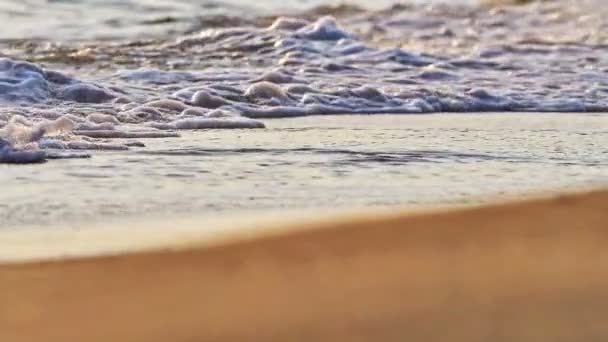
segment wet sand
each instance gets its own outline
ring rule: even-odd
[[[23,254],[0,266],[0,336],[3,341],[347,341],[604,341],[608,335],[604,319],[608,314],[608,301],[604,293],[608,282],[608,254],[605,248],[608,231],[608,190],[591,193],[491,206],[420,212],[370,212],[309,223],[305,220],[259,226],[257,230],[235,230],[228,235],[173,241],[122,254],[54,261],[18,262],[27,259]],[[107,245],[114,238],[106,230],[98,229],[89,231],[89,246]],[[170,228],[183,222],[154,222],[155,226]],[[35,238],[23,235],[22,247]],[[205,223],[192,221],[188,225],[199,227]]]
[[[491,6],[475,4],[442,4],[396,5],[383,10],[367,10],[350,6],[327,7],[286,16],[257,17],[253,19],[234,13],[235,17],[192,18],[187,9],[180,10],[191,29],[177,29],[146,40],[120,25],[123,37],[87,38],[68,34],[65,40],[40,41],[24,39],[0,41],[0,100],[4,105],[0,112],[0,163],[37,163],[47,160],[80,158],[97,155],[100,150],[125,151],[145,146],[141,139],[176,137],[186,130],[251,129],[262,132],[268,119],[350,114],[390,114],[520,112],[543,112],[604,113],[608,111],[607,59],[606,12],[597,0],[539,2],[518,6]],[[142,18],[139,12],[150,12],[152,22],[177,21],[171,17],[157,18],[158,12],[150,8],[135,6],[133,17]],[[79,15],[76,30],[82,32],[107,25],[89,25]],[[98,1],[82,2],[81,8],[100,15]],[[128,13],[116,8],[110,11],[121,17]],[[137,20],[130,25],[147,26]],[[41,27],[54,24],[41,20]]]
[[[426,115],[347,115],[268,120],[266,130],[215,130],[184,132],[182,138],[144,139],[145,147],[134,147],[128,151],[96,152],[91,159],[52,160],[42,165],[0,165],[0,218],[0,231],[22,231],[27,226],[35,226],[47,231],[51,227],[71,225],[76,230],[91,228],[93,222],[150,216],[179,217],[226,215],[234,217],[265,211],[365,207],[416,207],[459,203],[478,204],[504,194],[514,196],[549,189],[563,191],[589,189],[608,184],[608,126],[603,115],[544,113],[461,113]],[[122,233],[134,234],[131,229]]]

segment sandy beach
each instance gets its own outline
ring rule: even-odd
[[[608,229],[608,7],[605,0],[344,0],[263,0],[246,2],[233,0],[2,0],[0,10],[0,342],[186,342],[209,341],[552,342],[607,341]]]
[[[589,193],[478,207],[416,212],[372,212],[319,220],[311,225],[304,221],[280,222],[258,227],[257,232],[235,230],[229,237],[176,240],[112,255],[49,261],[27,261],[24,255],[10,259],[5,255],[0,273],[0,335],[3,341],[292,341],[404,341],[603,341],[608,335],[604,319],[608,313],[606,296],[608,255],[605,250],[608,224],[608,190]],[[104,230],[93,230],[97,235],[90,235],[90,247],[104,243]],[[169,228],[176,222],[154,223]],[[33,236],[23,235],[23,247]]]

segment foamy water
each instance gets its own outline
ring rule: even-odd
[[[0,64],[0,164],[49,163],[41,165],[6,167],[2,169],[3,200],[0,209],[11,224],[61,221],[66,217],[77,219],[108,214],[136,214],[167,207],[179,210],[279,207],[283,200],[290,207],[341,204],[335,198],[347,198],[342,205],[428,203],[480,194],[477,179],[467,179],[468,173],[489,173],[500,179],[511,171],[510,151],[518,145],[489,144],[488,150],[477,155],[477,145],[518,136],[543,146],[534,153],[515,154],[516,176],[529,180],[540,166],[544,184],[552,184],[551,172],[556,172],[556,186],[605,181],[606,118],[601,114],[586,117],[585,112],[604,113],[608,108],[608,11],[600,0],[538,2],[519,6],[488,6],[469,1],[443,3],[419,1],[408,5],[391,5],[391,1],[362,1],[330,8],[322,0],[308,2],[267,0],[249,4],[203,1],[8,1],[0,4],[2,34]],[[465,130],[461,147],[457,138],[443,139],[441,148],[427,148],[442,131],[425,128],[419,134],[408,129],[413,120],[394,121],[399,136],[380,134],[376,130],[389,128],[380,114],[430,114],[443,112],[487,113],[492,112],[525,112],[520,124],[507,120],[504,132],[489,130],[469,120],[470,129],[479,129],[479,136]],[[539,112],[578,112],[586,126],[573,134],[561,118],[554,131],[526,130]],[[299,179],[303,165],[327,165],[329,174],[363,172],[347,184]],[[187,184],[202,157],[212,177],[204,176],[196,191],[168,190],[162,184]],[[281,183],[302,185],[246,200],[239,196],[275,180],[282,173]],[[568,142],[567,151],[585,151],[572,155],[558,153],[565,163],[585,171],[570,180],[570,167],[554,169],[554,145],[563,147]],[[371,114],[362,118],[331,119],[343,126],[325,132],[322,127],[328,115]],[[490,176],[486,193],[503,192],[520,184],[507,176],[507,183],[495,183]],[[282,118],[303,117],[317,129],[302,132]],[[272,165],[276,157],[284,163],[269,169],[239,170],[253,163]],[[395,166],[382,181],[392,185],[385,190],[376,174],[389,165]],[[455,185],[450,179],[460,181],[456,191],[434,192],[433,186]],[[405,176],[398,171],[413,161],[422,167]],[[451,117],[431,116],[449,131]],[[331,185],[363,186],[353,193]],[[465,170],[458,165],[478,160],[485,161]],[[402,188],[392,193],[393,184],[406,184],[411,194]],[[442,166],[430,173],[422,172],[437,162]],[[234,138],[247,137],[238,147],[231,145]],[[363,136],[351,127],[353,121],[362,126]],[[320,142],[323,146],[309,147],[306,138]],[[222,187],[211,196],[205,197],[215,185]],[[96,168],[110,172],[97,177]],[[130,181],[116,181],[116,177],[130,177]]]
[[[125,33],[123,37],[110,42],[24,41],[8,43],[0,63],[0,100],[4,105],[0,115],[2,146],[1,160],[5,162],[30,162],[52,157],[83,157],[73,150],[128,149],[131,142],[117,139],[174,136],[185,129],[236,128],[264,128],[262,119],[312,115],[345,114],[510,111],[528,111],[604,112],[607,108],[606,11],[593,0],[534,3],[526,6],[492,7],[473,5],[402,5],[376,11],[347,6],[303,12],[299,17],[234,17],[223,19],[187,33],[159,34],[150,40],[139,40]],[[79,8],[96,8],[94,3],[83,4]],[[329,12],[338,18],[320,15]],[[108,5],[99,5],[101,13]]]

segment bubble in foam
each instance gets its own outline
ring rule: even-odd
[[[23,164],[40,163],[46,161],[46,156],[43,151],[35,150],[21,150],[15,149],[13,143],[0,137],[0,164]]]
[[[61,90],[58,97],[62,100],[69,101],[84,103],[100,103],[109,101],[115,98],[115,95],[109,91],[101,88],[94,85],[81,83],[67,86]]]
[[[55,96],[60,100],[87,103],[98,103],[105,102],[114,98],[115,96],[112,92],[102,87],[92,84],[83,83],[56,71],[46,70],[38,66],[31,63],[5,58],[0,58],[0,100],[12,102],[33,102],[35,103],[47,101]]]
[[[98,123],[88,122],[85,122],[77,124],[76,129],[79,130],[113,130],[115,129],[115,125],[113,123],[107,122]]]
[[[287,99],[287,96],[281,87],[275,84],[268,82],[264,81],[257,83],[253,84],[246,90],[244,95],[249,98],[266,99],[278,99],[280,100]]]
[[[468,95],[480,99],[492,99],[495,97],[494,96],[490,94],[487,90],[483,89],[473,89],[468,92]]]
[[[188,106],[182,102],[174,100],[164,99],[163,100],[159,100],[146,103],[146,106],[162,109],[163,109],[175,112],[180,112],[186,109]]]
[[[350,35],[345,31],[340,28],[334,18],[330,16],[326,16],[319,19],[315,22],[304,27],[297,31],[299,35],[305,38],[313,40],[328,40],[333,41],[341,39],[350,38]]]
[[[206,117],[213,118],[232,117],[236,116],[237,115],[218,109],[210,111],[206,115]]]
[[[45,70],[44,73],[45,78],[50,82],[55,83],[61,85],[66,85],[70,84],[74,82],[74,79],[71,78],[66,75],[62,74],[62,73],[51,70]]]
[[[43,101],[49,98],[50,94],[49,86],[44,77],[44,73],[42,69],[30,63],[17,61],[6,58],[0,58],[0,100],[15,102],[38,102]]]
[[[295,46],[299,43],[298,42],[296,39],[286,38],[285,38],[277,40],[274,44],[274,47],[278,49],[287,48]]]
[[[298,18],[286,17],[279,17],[270,25],[269,29],[274,30],[281,30],[294,31],[303,28],[311,23],[306,20]]]
[[[0,139],[0,151],[6,149],[11,148],[11,146],[10,142],[1,138]]]
[[[26,144],[32,141],[33,134],[33,124],[26,118],[20,115],[15,115],[10,119],[8,123],[3,129],[1,134],[5,139],[9,141],[13,144]]]
[[[352,90],[352,93],[358,97],[364,98],[370,100],[378,101],[382,101],[386,100],[386,96],[379,90],[376,88],[369,86],[362,86]]]
[[[141,105],[127,111],[124,111],[117,114],[117,118],[120,122],[127,123],[142,123],[147,121],[162,120],[164,117],[162,113],[158,109],[143,105]]]
[[[459,77],[451,73],[445,71],[434,69],[428,69],[430,70],[425,70],[421,72],[418,76],[418,78],[428,81],[438,81],[455,80]]]
[[[309,86],[300,84],[296,84],[294,85],[290,85],[285,88],[285,91],[289,94],[301,94],[312,93],[316,93],[319,91]]]
[[[107,123],[116,124],[120,124],[120,122],[114,116],[106,114],[98,113],[92,113],[87,116],[86,119],[91,122],[97,124]]]
[[[71,132],[75,127],[75,123],[69,118],[71,117],[64,116],[52,121],[44,121],[40,123],[35,126],[35,130],[39,132],[39,137],[33,137],[32,141],[38,141],[42,136],[50,134],[66,133]]]
[[[266,73],[257,81],[264,81],[277,84],[288,83],[292,83],[296,82],[296,81],[293,76],[289,75],[282,71],[278,70],[274,70]]]
[[[208,92],[204,90],[200,90],[193,94],[190,101],[192,105],[205,108],[213,109],[229,104],[229,102],[220,97],[212,95]]]
[[[9,164],[26,164],[41,163],[46,161],[46,156],[45,152],[41,151],[25,151],[13,150],[9,148],[0,149],[0,163]]]
[[[190,107],[181,112],[181,116],[185,117],[192,116],[205,116],[209,112],[207,109],[192,107]]]

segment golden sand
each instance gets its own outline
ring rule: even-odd
[[[369,213],[311,223],[280,224],[245,235],[173,246],[169,249],[145,248],[121,254],[38,261],[23,255],[0,264],[0,341],[21,342],[42,341],[49,342],[286,341],[531,341],[604,341],[608,339],[608,190],[591,193],[499,205],[423,213]]]

